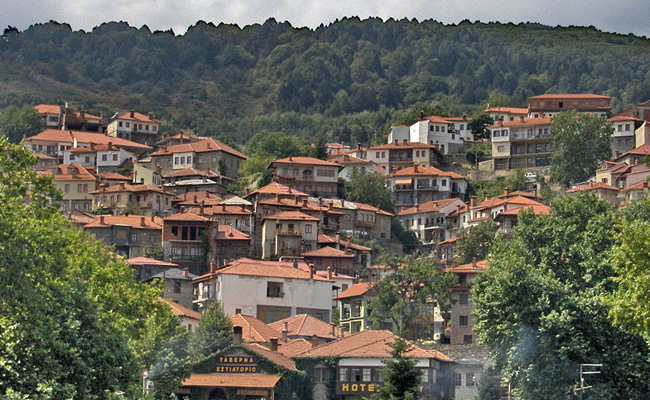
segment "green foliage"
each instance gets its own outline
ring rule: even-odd
[[[120,391],[132,396],[139,391],[139,376],[149,359],[146,342],[155,324],[148,324],[149,318],[163,319],[171,314],[153,303],[159,292],[149,286],[135,283],[131,269],[83,231],[73,228],[49,201],[60,199],[60,193],[54,188],[51,177],[38,177],[28,168],[37,161],[23,146],[9,144],[7,139],[0,139],[0,219],[0,295],[0,381],[1,395],[7,394],[16,397],[63,399],[105,399]]]
[[[482,260],[487,258],[493,244],[498,241],[497,234],[498,224],[491,219],[488,220],[471,227],[458,235],[458,240],[456,246],[457,262],[461,264],[471,263],[473,259]]]
[[[408,356],[408,353],[413,349],[413,345],[404,339],[398,337],[389,345],[391,348],[391,358],[383,361],[385,365],[382,371],[383,383],[378,394],[370,398],[374,400],[414,400],[420,398],[419,394],[420,385],[422,378],[421,372],[417,366],[417,360]]]
[[[198,326],[191,339],[191,343],[190,347],[192,350],[193,356],[197,359],[210,357],[228,347],[232,342],[232,324],[229,318],[218,305],[211,305],[203,314]]]
[[[396,218],[391,218],[391,238],[396,240],[402,244],[402,249],[405,253],[410,254],[414,253],[419,249],[421,244],[415,232],[408,230],[404,229],[402,223]],[[383,254],[385,253],[383,249],[380,251],[376,251],[375,254]],[[373,249],[374,252],[374,246]]]
[[[598,378],[587,377],[586,384],[592,387],[583,395],[595,398],[618,398],[643,399],[650,388],[648,381],[641,378],[650,372],[650,364],[647,359],[648,345],[640,336],[631,335],[614,326],[607,316],[607,308],[602,299],[612,293],[615,287],[612,278],[617,276],[607,256],[615,242],[617,214],[610,205],[592,195],[563,196],[552,202],[552,215],[536,216],[529,214],[521,215],[512,242],[499,244],[491,253],[488,270],[476,279],[473,289],[477,333],[481,341],[489,346],[497,368],[503,372],[504,382],[512,385],[514,398],[525,399],[579,398],[572,388],[579,382],[579,363],[602,363],[601,374]]]
[[[386,184],[386,177],[382,175],[364,171],[354,168],[350,175],[349,180],[345,182],[345,186],[346,198],[351,201],[367,204],[378,207],[383,210],[393,212],[394,208],[391,198],[391,193]]]
[[[8,138],[10,142],[15,143],[20,142],[23,136],[28,137],[38,133],[41,129],[41,119],[37,112],[31,106],[27,105],[20,108],[12,105],[5,108],[0,111],[0,136],[4,136]]]
[[[613,126],[600,117],[570,111],[566,111],[554,116],[551,128],[551,139],[554,150],[550,157],[551,169],[551,179],[555,182],[568,186],[588,179],[592,176],[602,160],[608,160],[611,156],[611,136],[613,132]]]
[[[476,165],[480,162],[486,160],[490,158],[492,153],[491,144],[488,142],[482,142],[471,145],[465,152],[465,156],[467,161],[472,165]]]
[[[312,151],[309,142],[305,139],[299,139],[290,136],[283,132],[261,132],[252,137],[247,144],[247,150],[252,156],[275,159],[284,158],[291,156],[310,156]]]
[[[478,201],[484,200],[486,196],[493,197],[503,195],[507,188],[509,192],[518,191],[525,191],[527,188],[527,182],[525,178],[525,173],[519,169],[512,172],[512,174],[505,179],[478,181],[471,182],[471,192],[476,194]]]
[[[145,257],[154,259],[159,260],[164,260],[164,255],[162,245],[162,243],[148,243],[145,247],[143,256]]]
[[[488,126],[493,125],[494,121],[488,114],[480,114],[477,116],[473,117],[471,121],[468,123],[467,128],[471,130],[472,133],[475,140],[490,139],[490,135],[487,129]]]
[[[386,265],[391,269],[391,273],[376,285],[377,293],[370,306],[372,312],[370,317],[375,325],[385,322],[392,322],[396,334],[402,336],[409,334],[414,338],[422,337],[431,332],[421,332],[421,326],[427,327],[433,324],[426,323],[427,319],[433,312],[433,305],[432,300],[443,305],[447,304],[450,298],[449,287],[456,279],[454,275],[442,272],[442,267],[432,258],[417,258],[412,255],[401,257],[395,257],[379,262]]]

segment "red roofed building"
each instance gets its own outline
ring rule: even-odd
[[[338,197],[338,183],[339,171],[344,168],[336,163],[309,157],[289,157],[271,161],[267,169],[273,173],[274,180],[298,190],[317,197]]]
[[[393,201],[396,207],[408,207],[425,203],[432,200],[438,200],[459,197],[464,197],[468,187],[468,181],[462,176],[453,172],[443,171],[432,166],[427,167],[416,164],[411,167],[404,168],[390,175],[389,182],[389,186],[393,194]]]
[[[384,175],[387,173],[386,170],[374,162],[347,155],[342,156],[337,158],[332,159],[331,161],[343,166],[343,169],[339,173],[339,177],[344,179],[349,180],[352,173],[355,168],[364,173],[376,173]]]
[[[381,373],[385,365],[382,361],[390,358],[391,345],[397,337],[389,331],[365,330],[316,347],[294,356],[298,368],[304,369],[313,380],[313,399],[323,399],[322,394],[327,392],[327,386],[332,377],[335,381],[336,395],[342,400],[355,400],[376,394],[382,385]],[[422,372],[420,398],[428,400],[444,400],[453,399],[454,392],[451,380],[453,361],[450,357],[436,350],[425,350],[414,344],[408,356],[416,359],[416,365]],[[334,365],[326,360],[335,360]]]
[[[37,113],[41,116],[41,123],[44,129],[59,129],[61,121],[61,108],[57,105],[40,104],[33,107]]]
[[[153,146],[158,140],[160,122],[153,117],[153,113],[144,114],[131,110],[115,117],[107,126],[107,134],[113,137],[122,138],[140,143],[151,145]]]
[[[269,259],[271,255],[282,256],[298,256],[305,252],[309,252],[317,247],[318,226],[319,218],[314,217],[299,211],[283,211],[276,214],[263,217],[262,222],[262,258]]]
[[[611,139],[612,145],[612,153],[615,157],[634,149],[636,146],[636,136],[635,131],[645,123],[641,119],[634,117],[619,114],[606,120],[611,123],[614,129]]]
[[[282,339],[282,335],[281,331],[252,316],[239,313],[229,318],[234,328],[235,327],[241,327],[242,339],[244,342],[255,343],[271,343],[271,338]],[[284,344],[287,340],[283,340]]]
[[[583,184],[578,185],[567,190],[566,193],[570,194],[580,192],[588,192],[595,193],[597,197],[601,199],[609,202],[615,205],[618,204],[621,200],[619,196],[619,188],[606,184],[599,182],[590,181]]]
[[[376,293],[371,283],[364,282],[360,282],[341,292],[338,296],[334,297],[340,304],[338,308],[340,313],[339,318],[339,324],[345,332],[353,333],[366,330],[370,328],[370,320],[369,305]]]
[[[54,185],[62,192],[63,196],[61,203],[61,211],[65,213],[73,210],[92,211],[93,199],[92,193],[97,187],[98,183],[97,178],[90,173],[87,169],[78,164],[61,164],[56,167],[54,174]],[[49,172],[38,172],[41,174],[49,174]]]
[[[63,130],[71,130],[91,132],[97,132],[104,133],[104,128],[103,121],[101,116],[96,116],[88,113],[83,110],[76,112],[72,111],[66,107],[63,113],[61,124]]]
[[[493,170],[506,170],[526,168],[539,168],[548,166],[551,149],[551,143],[550,134],[552,121],[550,117],[527,119],[523,118],[508,122],[500,122],[487,128],[490,132],[492,142]]]
[[[134,269],[135,277],[138,281],[142,281],[148,279],[157,274],[165,271],[171,268],[179,268],[178,264],[167,262],[146,257],[138,256],[126,260],[127,263]]]
[[[329,324],[331,312],[331,298],[333,281],[317,274],[312,270],[307,272],[288,262],[267,261],[242,258],[219,268],[214,262],[210,272],[195,279],[195,292],[197,296],[195,302],[201,310],[213,303],[218,303],[229,316],[243,313],[250,314],[263,321],[269,323],[298,314],[308,314]]]
[[[575,110],[579,112],[588,113],[599,116],[606,119],[611,108],[610,107],[610,97],[596,94],[544,94],[540,95],[532,96],[527,99],[528,107],[528,118],[535,118],[551,117],[563,111],[571,110]]]
[[[424,250],[429,253],[437,251],[437,243],[449,239],[450,232],[447,228],[450,223],[450,216],[461,207],[465,205],[463,201],[456,198],[451,199],[437,200],[428,202],[408,208],[403,208],[398,214],[398,218],[406,230],[414,231]]]
[[[368,148],[367,153],[367,159],[383,168],[386,174],[390,174],[404,168],[413,167],[415,163],[424,166],[429,166],[437,162],[437,155],[439,153],[435,146],[425,143],[409,142],[405,139],[401,141],[396,140],[391,143]]]
[[[188,331],[195,331],[199,323],[201,316],[201,314],[173,301],[163,298],[158,299],[168,305],[171,309],[172,313],[178,317],[181,325],[186,327]]]
[[[152,164],[161,169],[161,174],[166,175],[178,170],[192,168],[202,171],[211,171],[230,178],[237,178],[239,169],[242,162],[248,158],[242,153],[218,140],[211,138],[207,138],[194,142],[169,146],[163,146],[155,152],[151,154]]]
[[[140,215],[157,216],[162,216],[164,212],[171,210],[172,206],[171,201],[174,195],[164,190],[150,185],[142,184],[133,185],[120,182],[119,184],[108,187],[102,186],[89,194],[94,195],[93,202],[93,208],[101,207],[116,215],[128,212]]]
[[[321,320],[306,314],[301,314],[273,322],[269,326],[282,333],[282,339],[286,342],[297,339],[313,340],[314,338],[318,340],[318,344],[326,343],[339,338],[343,336],[344,332],[333,324],[329,324]]]
[[[488,114],[493,120],[495,125],[500,122],[498,121],[507,122],[518,120],[522,117],[526,117],[528,114],[528,108],[508,107],[489,107],[481,111],[484,114]]]
[[[305,262],[313,264],[319,270],[324,270],[329,267],[336,272],[354,276],[361,273],[360,269],[355,268],[355,255],[350,252],[343,251],[332,247],[323,247],[311,251],[302,253]]]
[[[97,239],[102,241],[108,246],[114,246],[114,252],[129,258],[144,256],[145,249],[149,248],[161,241],[162,224],[162,218],[138,215],[121,216],[101,215],[95,220],[83,226],[83,229],[87,231]]]

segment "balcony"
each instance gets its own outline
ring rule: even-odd
[[[302,236],[302,234],[300,231],[294,230],[276,230],[276,235],[281,236]]]
[[[389,162],[411,162],[413,161],[413,157],[411,155],[410,157],[404,156],[392,156],[390,157],[389,158]]]
[[[422,184],[418,184],[417,187],[417,189],[422,190],[439,190],[439,186],[438,185]]]

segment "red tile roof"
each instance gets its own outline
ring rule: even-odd
[[[342,335],[343,331],[339,328],[306,314],[299,314],[269,324],[269,326],[280,332],[284,331],[285,321],[287,324],[288,336],[297,336],[310,337],[315,336],[326,339],[334,339],[339,337]]]
[[[243,340],[247,342],[269,342],[271,337],[282,338],[280,330],[278,331],[262,321],[252,316],[238,314],[229,318],[234,328],[235,327],[241,327],[242,329]]]
[[[201,314],[197,312],[183,306],[175,302],[163,298],[159,298],[159,300],[169,305],[173,314],[177,316],[197,320],[201,319]]]
[[[628,121],[641,122],[641,120],[637,118],[629,116],[621,115],[620,114],[609,118],[605,121],[610,122]]]
[[[566,193],[573,193],[581,191],[586,191],[602,189],[607,190],[619,192],[619,188],[600,182],[594,182],[590,181],[588,184],[577,186],[573,188],[567,190]]]
[[[277,164],[301,165],[314,166],[328,166],[340,168],[341,167],[339,164],[329,161],[321,160],[316,158],[308,157],[295,157],[292,156],[281,159],[278,159],[271,161],[270,165]]]
[[[214,273],[209,273],[197,278],[197,282],[211,279],[218,274],[231,275],[256,276],[265,277],[295,279],[310,280],[310,273],[302,270],[302,269],[294,267],[291,263],[260,260],[256,260],[248,258],[241,258],[230,263],[223,268],[219,269]],[[314,273],[314,280],[332,282],[325,277]]]
[[[302,252],[303,257],[307,257],[312,258],[312,257],[333,258],[354,258],[355,255],[341,250],[337,250],[336,248],[326,246],[318,249],[303,253]]]
[[[287,357],[293,358],[295,356],[308,350],[312,348],[312,344],[308,341],[302,338],[300,339],[296,339],[289,341],[289,343],[279,346],[278,351],[280,353]]]
[[[246,241],[250,241],[250,236],[236,229],[230,225],[225,225],[221,224],[217,226],[215,240],[219,241],[224,240],[233,240]]]
[[[298,355],[297,357],[348,357],[373,358],[390,358],[391,349],[390,344],[395,340],[397,336],[386,330],[367,330],[352,334],[341,339],[321,345]],[[452,361],[454,360],[438,351],[432,350],[428,351],[421,348],[414,344],[412,349],[407,355],[408,357],[421,358],[434,358],[441,361]]]
[[[490,107],[483,110],[481,111],[484,113],[502,113],[521,114],[525,114],[529,113],[527,108],[505,107]]]
[[[102,215],[92,222],[84,225],[84,228],[103,228],[116,225],[127,226],[137,229],[145,229],[162,230],[162,219],[158,217],[153,217],[134,215],[122,216]]]
[[[162,261],[150,258],[142,257],[136,257],[125,260],[128,264],[134,266],[158,266],[178,268],[179,266],[178,264]]]
[[[367,151],[386,149],[405,149],[403,148],[412,149],[429,148],[431,149],[436,148],[435,146],[423,143],[417,142],[409,142],[405,143],[401,142],[395,142],[391,143],[370,147]]]
[[[408,167],[395,172],[390,177],[420,176],[447,176],[452,178],[461,179],[465,179],[463,176],[451,171],[443,171],[437,168],[431,166],[427,167],[416,165],[418,166]]]
[[[112,180],[127,181],[131,181],[131,178],[120,174],[115,172],[103,172],[105,173],[100,173],[96,175],[101,179],[99,180]]]
[[[370,293],[373,287],[374,286],[370,283],[364,282],[355,284],[342,292],[333,299],[340,300],[345,299],[362,296]]]
[[[642,189],[647,188],[650,186],[648,181],[642,181],[630,186],[620,190],[622,191],[620,192],[626,192],[632,190],[638,190]]]
[[[462,206],[464,204],[463,201],[457,198],[452,198],[450,199],[436,200],[427,202],[417,206],[405,209],[399,212],[398,215],[407,215],[419,213],[430,212],[434,212],[439,210],[444,207],[448,206],[455,203]]]
[[[284,185],[274,181],[250,194],[269,194],[292,195],[302,197],[308,197],[309,195],[285,185]]]
[[[552,117],[545,117],[541,118],[525,118],[522,120],[516,120],[505,122],[500,122],[496,124],[486,127],[491,130],[492,128],[497,129],[503,127],[514,127],[532,125],[550,125],[552,122]]]
[[[211,171],[201,171],[194,168],[186,168],[184,169],[178,170],[170,173],[163,176],[164,178],[168,178],[188,176],[196,176],[209,177],[207,178],[213,177],[217,178],[222,177],[231,180],[231,178],[224,177]]]
[[[131,148],[141,150],[148,150],[152,148],[146,145],[134,142],[121,138],[108,136],[102,133],[98,133],[77,131],[52,129],[47,129],[39,133],[26,139],[29,141],[45,141],[61,143],[68,143],[73,144],[76,138],[78,145],[90,145],[91,143],[102,144],[107,144],[112,141],[113,146]]]
[[[452,266],[452,267],[445,271],[447,272],[458,273],[478,273],[483,271],[487,268],[488,264],[488,260],[480,260],[475,263],[473,262],[461,265]]]
[[[117,116],[116,119],[120,119],[129,120],[147,123],[157,123],[160,121],[150,118],[148,117],[150,116],[135,111],[127,111]],[[133,116],[131,116],[131,112],[133,113]]]
[[[54,176],[54,180],[91,180],[96,181],[96,178],[84,167],[79,164],[59,164],[57,167],[57,172]]]
[[[132,193],[153,192],[163,194],[169,194],[171,197],[171,193],[168,193],[157,187],[146,184],[128,184],[124,183],[124,186],[120,183],[106,188],[101,188],[89,193],[93,194],[114,193],[130,192]]]
[[[295,369],[295,362],[279,352],[273,351],[261,345],[256,343],[250,344],[244,344],[241,346],[264,357],[274,363],[282,366],[288,369]]]
[[[164,217],[164,221],[182,221],[209,222],[211,218],[194,213],[189,212],[185,211],[187,212],[178,213],[170,216]]]
[[[502,216],[510,216],[517,215],[524,211],[531,212],[535,215],[539,215],[550,214],[551,208],[545,205],[542,204],[538,205],[524,206],[514,209],[512,209],[500,212],[497,217]]]
[[[218,387],[229,388],[233,387],[238,388],[265,389],[270,389],[274,387],[281,378],[279,375],[255,374],[192,374],[189,378],[185,379],[180,385],[184,387]]]
[[[444,241],[439,242],[438,244],[439,246],[442,245],[454,243],[457,241],[458,237],[455,237],[448,239]]]
[[[232,215],[245,216],[253,214],[249,209],[244,206],[231,204],[219,204],[215,205],[205,206],[203,212],[205,216],[222,215]],[[200,207],[194,207],[189,208],[188,212],[199,214],[200,212]],[[222,202],[222,199],[219,199],[218,202]],[[206,204],[210,202],[205,201]]]
[[[310,221],[319,221],[319,218],[313,217],[309,215],[299,211],[282,211],[274,215],[266,216],[262,219],[266,220],[270,220],[283,221],[287,220]]]
[[[622,158],[628,155],[646,155],[650,154],[650,144],[645,144],[638,147],[623,154],[616,159],[618,159]]]
[[[318,235],[317,244],[335,244],[337,243],[336,239],[337,238],[322,234]],[[360,251],[370,251],[373,250],[369,247],[364,246],[351,242],[349,247],[353,250]],[[342,246],[348,248],[348,241],[341,238],[338,243]]]
[[[160,148],[155,152],[150,155],[155,156],[167,155],[175,153],[190,152],[198,153],[205,152],[222,151],[243,159],[248,159],[247,156],[222,142],[213,138],[208,138],[194,142],[175,145],[173,146]]]
[[[39,104],[33,107],[36,111],[37,113],[42,114],[47,114],[45,113],[54,114],[60,114],[61,110],[60,106],[57,105]]]
[[[611,97],[597,94],[581,93],[583,94],[545,94],[533,96],[528,97],[529,100],[534,99],[541,99],[539,100],[548,99],[611,99]]]

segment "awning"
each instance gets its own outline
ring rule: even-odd
[[[182,382],[181,386],[188,387],[221,387],[244,388],[258,388],[271,389],[276,385],[280,378],[278,375],[257,374],[192,374],[189,378]]]
[[[395,184],[402,185],[411,185],[412,183],[412,178],[396,178],[395,183]]]

